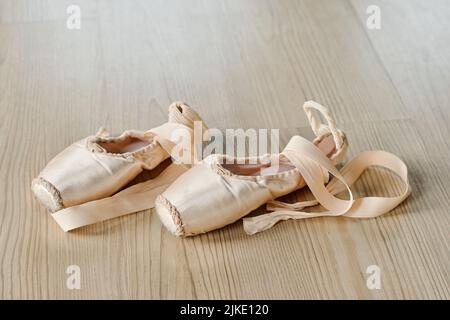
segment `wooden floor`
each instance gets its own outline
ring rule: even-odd
[[[421,1],[417,0],[249,0],[55,1],[0,0],[0,299],[76,299],[80,298],[161,299],[265,298],[284,299],[399,299],[449,299],[450,241],[450,2],[446,0]],[[246,236],[240,222],[215,232],[188,239],[175,238],[162,228],[157,216],[148,211],[102,223],[65,235],[32,196],[29,183],[50,159],[71,142],[94,133],[102,125],[118,133],[126,129],[148,129],[165,121],[167,106],[174,100],[183,100],[195,107],[212,128],[280,128],[283,145],[291,134],[311,135],[300,105],[309,98],[329,106],[349,138],[351,156],[368,149],[384,149],[399,155],[408,164],[413,192],[410,198],[390,214],[369,221],[332,218],[282,222],[270,230],[253,236]],[[395,193],[400,184],[396,179],[372,169],[356,186],[359,193]],[[66,29],[67,6],[75,3],[81,7],[81,30]],[[81,290],[67,290],[66,267],[77,264],[81,270]],[[369,30],[366,25],[368,5],[378,5],[381,10],[381,30]],[[382,289],[368,290],[366,268],[371,265],[380,266]],[[380,178],[389,182],[389,191],[378,187]]]

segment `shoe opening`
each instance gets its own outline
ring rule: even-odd
[[[121,154],[130,152],[134,152],[147,146],[151,143],[150,142],[136,137],[129,136],[122,139],[115,139],[97,142],[99,146],[103,148],[109,153]]]

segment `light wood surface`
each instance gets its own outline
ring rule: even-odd
[[[0,0],[0,299],[75,299],[79,298],[162,299],[262,298],[285,299],[333,298],[392,299],[449,299],[450,128],[450,2],[446,0],[419,1],[415,0],[325,0],[129,1],[50,1]],[[32,197],[29,183],[50,159],[70,143],[93,133],[102,125],[118,133],[126,129],[148,129],[165,121],[167,106],[174,100],[185,100],[197,109],[211,128],[281,128],[282,145],[293,133],[312,137],[300,107],[309,98],[328,105],[349,137],[351,157],[361,151],[378,148],[390,151],[402,157],[409,167],[413,192],[410,198],[390,214],[369,221],[332,218],[282,222],[270,230],[248,237],[239,222],[223,229],[193,238],[177,239],[163,229],[157,217],[148,211],[88,227],[68,234],[64,234]],[[355,187],[360,194],[392,194],[399,190],[399,181],[380,170],[370,170]],[[67,30],[66,24],[68,4],[80,5],[82,17],[81,30]],[[67,290],[65,268],[74,264],[81,267],[81,290]],[[366,285],[366,267],[377,264],[381,269],[381,290],[369,290]],[[381,30],[368,30],[366,7],[375,4],[381,8]],[[381,180],[390,182],[388,190],[379,187]],[[286,197],[292,200],[305,195],[300,193]]]

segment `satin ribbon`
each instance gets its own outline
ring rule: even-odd
[[[407,167],[401,159],[391,153],[383,151],[366,151],[356,156],[339,171],[323,153],[311,142],[297,135],[286,148],[283,153],[300,172],[316,200],[299,202],[292,204],[274,200],[267,203],[267,209],[275,211],[262,215],[243,219],[244,229],[250,235],[269,229],[279,221],[291,219],[300,219],[324,216],[343,216],[351,218],[371,218],[379,216],[392,210],[408,197],[411,191],[407,175]],[[365,170],[372,166],[379,166],[390,170],[398,175],[403,181],[405,186],[400,196],[391,197],[366,197],[354,199],[350,186],[354,184]],[[323,182],[321,167],[325,169],[335,177],[325,186]],[[319,212],[312,212],[302,211],[304,208],[314,206],[320,204],[327,210]],[[346,190],[350,196],[348,200],[338,199],[335,195]]]

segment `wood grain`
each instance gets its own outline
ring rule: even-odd
[[[82,14],[82,30],[67,30],[65,9],[72,1],[0,1],[0,213],[0,299],[74,299],[83,298],[154,299],[186,298],[191,299],[266,299],[351,298],[370,299],[449,299],[450,147],[447,137],[450,133],[450,33],[450,4],[444,0],[422,1],[318,0],[138,1],[78,1]],[[261,234],[246,236],[239,222],[220,230],[189,239],[174,238],[163,228],[155,215],[148,211],[106,222],[64,234],[31,196],[30,182],[53,156],[70,143],[105,126],[118,133],[126,129],[148,129],[165,121],[167,105],[176,99],[185,100],[197,109],[212,128],[281,128],[282,145],[293,134],[311,135],[300,107],[304,100],[313,99],[329,106],[349,138],[352,155],[371,149],[384,149],[399,155],[409,166],[413,195],[392,213],[376,219],[360,220],[329,218],[284,222]],[[369,170],[355,187],[360,194],[392,194],[400,190],[398,179],[378,170]],[[373,263],[381,267],[382,290],[369,290],[366,286],[366,268]],[[67,290],[65,269],[73,263],[81,267],[81,290]],[[372,4],[381,6],[382,30],[368,30],[366,8]],[[291,200],[308,195],[301,192],[285,197]],[[388,181],[388,188],[382,188],[379,181]]]

